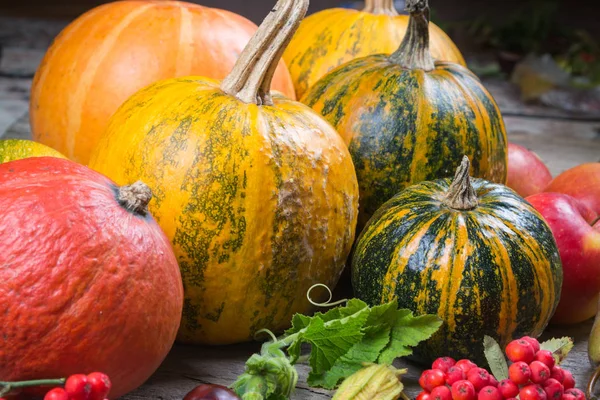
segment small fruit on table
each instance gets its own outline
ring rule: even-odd
[[[183,400],[240,400],[240,398],[231,390],[224,386],[219,385],[215,384],[203,384],[198,386],[193,389],[185,396]]]
[[[557,193],[540,193],[526,198],[543,217],[551,228],[558,247],[563,268],[563,284],[559,303],[551,320],[552,323],[571,324],[582,322],[596,315],[598,296],[600,289],[600,230],[595,229],[590,225],[596,222],[598,215],[584,203],[568,195]]]

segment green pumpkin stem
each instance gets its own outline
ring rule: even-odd
[[[446,195],[444,203],[450,208],[458,210],[470,210],[476,208],[478,205],[478,198],[475,190],[471,183],[469,172],[470,168],[470,162],[468,157],[464,156],[460,165],[457,169],[453,180]]]
[[[378,15],[398,16],[399,14],[394,5],[394,0],[366,0],[365,5],[362,11]]]
[[[148,211],[147,207],[152,197],[152,191],[147,185],[140,181],[139,181],[127,186],[123,186],[119,188],[117,199],[120,204],[129,211],[142,216],[146,215]]]
[[[432,71],[435,67],[434,62],[429,49],[429,9],[427,0],[406,0],[406,11],[410,13],[409,25],[406,33],[398,49],[390,57],[391,60],[404,68],[412,70],[419,69],[427,71]]]
[[[260,105],[273,105],[270,92],[271,83],[276,69],[285,49],[308,10],[309,0],[279,0],[245,47],[229,75],[222,81],[221,88],[225,93],[236,97],[246,103],[252,103]]]

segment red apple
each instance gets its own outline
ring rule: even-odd
[[[567,194],[580,200],[597,213],[600,214],[600,162],[596,163],[592,163],[582,164],[565,171],[552,180],[543,192],[557,192]]]
[[[577,199],[561,193],[548,193],[544,192],[526,198],[544,218],[550,227],[557,243],[563,267],[563,283],[560,301],[551,322],[559,324],[572,324],[587,320],[596,314],[598,296],[600,292],[600,230],[596,230],[591,226],[598,220],[598,214]]]
[[[525,197],[542,192],[552,179],[551,173],[538,155],[522,146],[512,143],[508,143],[508,175],[507,186],[514,190],[523,197]]]

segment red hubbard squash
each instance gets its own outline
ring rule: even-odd
[[[31,92],[30,119],[34,139],[54,148],[73,160],[87,164],[90,152],[105,129],[109,118],[128,97],[143,87],[162,79],[191,75],[200,75],[221,80],[229,73],[240,53],[256,29],[256,25],[243,17],[227,11],[176,1],[144,1],[113,1],[87,12],[64,29],[47,52],[35,76]],[[275,74],[272,87],[290,97],[295,98],[292,81],[285,64],[281,61]]]
[[[106,177],[72,161],[51,157],[35,157],[0,164],[0,299],[0,382],[62,377],[77,373],[103,372],[109,375],[113,384],[110,396],[116,398],[138,387],[156,370],[172,346],[180,323],[183,301],[183,287],[176,259],[168,239],[147,211],[146,206],[152,195],[148,187],[140,182],[119,188]]]
[[[308,8],[308,0],[280,0],[251,40],[228,77],[221,82],[203,77],[189,77],[162,81],[140,91],[126,101],[113,116],[90,161],[91,167],[121,183],[140,178],[146,181],[156,195],[149,208],[173,243],[183,276],[185,297],[179,340],[190,343],[225,344],[251,340],[255,332],[263,328],[280,331],[288,327],[294,313],[313,311],[305,293],[313,284],[322,283],[332,287],[337,283],[353,241],[358,210],[358,185],[350,154],[341,137],[321,116],[303,104],[278,95],[271,96],[269,89],[273,71],[287,43]]]

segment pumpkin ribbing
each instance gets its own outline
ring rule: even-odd
[[[312,308],[304,294],[314,283],[324,283],[331,287],[337,282],[353,241],[357,215],[358,187],[350,154],[336,131],[316,113],[304,105],[268,91],[272,68],[287,41],[307,8],[307,0],[281,0],[253,37],[228,78],[222,82],[200,77],[191,77],[159,82],[131,97],[114,116],[91,161],[91,166],[122,183],[134,175],[149,184],[155,196],[149,207],[172,242],[182,271],[185,290],[184,313],[178,340],[191,343],[225,344],[249,340],[258,329],[267,328],[277,331],[287,327],[294,312],[309,312]]]
[[[393,4],[393,0],[367,0],[362,11],[342,8],[334,8],[321,11],[305,18],[283,56],[290,71],[294,84],[296,94],[300,99],[323,76],[343,64],[358,58],[376,54],[389,54],[395,51],[403,40],[409,24],[409,15],[399,15]],[[434,59],[454,62],[466,66],[465,60],[454,43],[437,25],[430,23],[429,28],[431,38],[430,46]]]
[[[526,335],[537,337],[544,330],[558,303],[562,282],[562,270],[559,254],[551,231],[538,212],[513,191],[504,186],[477,179],[470,181],[478,202],[476,207],[464,210],[449,207],[449,192],[468,186],[468,163],[463,164],[453,184],[450,178],[413,185],[399,193],[380,208],[359,237],[352,262],[352,281],[356,296],[373,305],[397,299],[401,307],[406,307],[418,314],[435,313],[445,321],[440,331],[416,350],[417,358],[428,362],[441,355],[462,358],[473,358],[483,363],[482,340],[484,335],[490,335],[505,345],[512,339]]]
[[[325,117],[338,131],[349,147],[356,168],[361,194],[360,202],[359,231],[378,207],[395,194],[412,183],[452,176],[454,170],[465,154],[471,159],[473,176],[500,183],[506,182],[507,140],[503,120],[495,101],[473,73],[457,64],[437,62],[434,69],[429,71],[427,51],[420,36],[426,22],[427,8],[415,7],[411,15],[411,30],[397,51],[391,55],[380,54],[361,58],[345,64],[320,79],[301,100]]]

